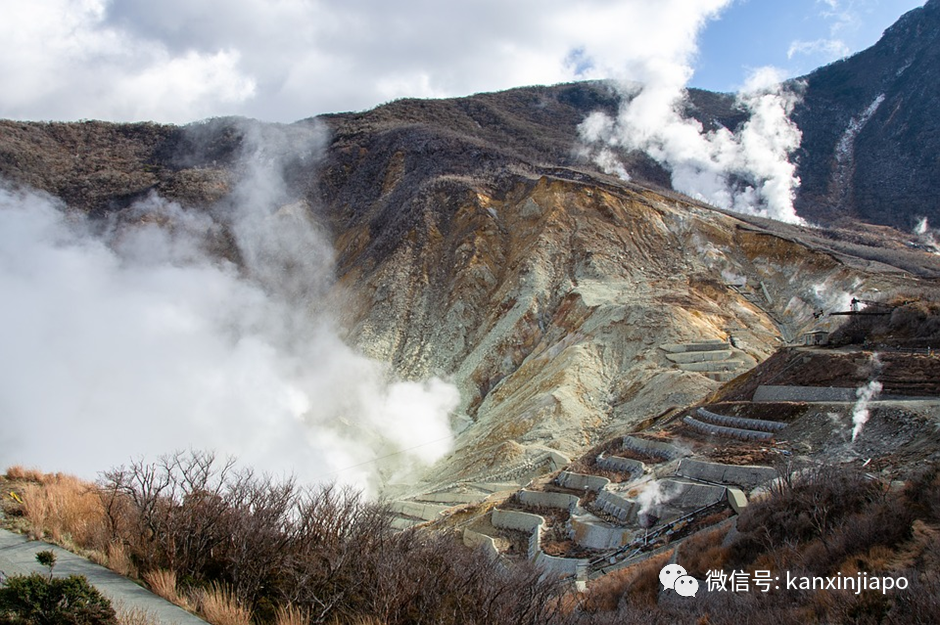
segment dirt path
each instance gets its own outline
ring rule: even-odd
[[[29,541],[24,536],[0,529],[0,572],[6,575],[27,574],[34,572],[46,573],[47,569],[36,562],[35,555],[38,551],[49,549],[56,553],[57,561],[54,570],[54,576],[84,575],[90,583],[111,600],[115,607],[122,605],[127,609],[139,608],[149,613],[157,620],[165,625],[206,625],[206,622],[143,588],[132,581],[105,568],[53,545],[38,541]]]

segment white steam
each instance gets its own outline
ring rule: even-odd
[[[670,499],[665,484],[657,480],[653,480],[641,485],[641,489],[634,499],[641,506],[637,514],[642,523],[644,519],[646,519],[652,516],[660,516],[660,507]]]
[[[856,390],[857,401],[853,408],[852,415],[853,426],[852,435],[853,443],[861,433],[870,416],[868,405],[881,391],[883,387],[881,383],[873,379],[866,385]]]
[[[262,471],[295,473],[302,481],[337,480],[369,488],[418,462],[431,462],[450,450],[452,440],[448,417],[459,401],[455,387],[436,378],[423,383],[394,381],[388,368],[355,352],[339,339],[332,317],[322,304],[333,280],[331,247],[311,220],[309,207],[302,201],[291,203],[281,176],[282,160],[302,146],[313,158],[319,139],[314,132],[301,139],[306,145],[284,145],[287,135],[249,136],[250,148],[229,206],[210,215],[153,196],[133,207],[130,217],[102,232],[83,217],[76,217],[48,197],[0,188],[0,287],[5,297],[0,312],[0,340],[5,355],[0,363],[0,409],[5,421],[0,433],[0,461],[90,476],[140,455],[149,457],[191,447],[233,454]],[[237,265],[205,250],[223,240],[223,230],[231,231],[241,262]]]
[[[594,112],[583,121],[579,129],[586,153],[607,172],[628,178],[624,165],[616,157],[616,150],[641,151],[668,169],[675,189],[692,197],[726,209],[748,214],[760,215],[791,223],[802,223],[792,206],[799,181],[789,157],[800,145],[801,133],[789,117],[800,96],[782,85],[780,73],[771,68],[757,69],[737,96],[737,105],[749,117],[735,132],[722,126],[707,131],[699,121],[684,115],[689,103],[685,88],[692,75],[691,61],[695,53],[695,46],[686,46],[632,64],[631,70],[643,78],[646,84],[621,83],[622,104],[615,119],[602,112]],[[702,6],[702,19],[696,23],[698,30],[720,6]]]
[[[825,312],[844,312],[852,309],[853,303],[860,310],[864,309],[867,305],[858,300],[852,293],[842,290],[834,279],[827,279],[826,281],[812,285],[812,290],[814,298],[813,306]],[[852,288],[855,289],[859,288],[862,284],[860,280],[856,279],[853,283]]]
[[[868,407],[870,402],[874,400],[880,393],[883,387],[882,383],[873,378],[865,385],[856,389],[856,393],[857,401],[853,407],[852,414],[853,427],[852,434],[853,443],[861,433],[870,416]],[[874,372],[873,375],[877,374],[881,367],[881,362],[877,353],[872,353],[871,364]]]
[[[915,244],[934,254],[940,254],[940,243],[938,243],[938,235],[940,235],[940,231],[931,229],[927,216],[919,219],[913,231],[916,238]]]

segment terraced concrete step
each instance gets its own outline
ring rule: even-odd
[[[722,361],[729,360],[733,355],[732,349],[716,349],[707,351],[695,351],[675,353],[667,353],[666,358],[675,363],[684,364],[713,361]]]
[[[671,478],[667,478],[659,481],[664,503],[670,507],[683,510],[696,509],[718,502],[726,497],[726,487],[713,485]]]
[[[721,426],[700,421],[690,416],[683,417],[683,423],[695,430],[703,434],[748,441],[752,440],[761,441],[768,441],[772,439],[774,435],[772,432],[768,432],[746,429]]]
[[[645,473],[646,467],[643,462],[629,458],[625,458],[614,455],[609,455],[601,454],[596,459],[596,465],[603,469],[628,474],[634,477]]]
[[[589,491],[598,492],[602,490],[610,483],[609,479],[600,476],[575,473],[563,470],[555,480],[556,483],[562,487],[580,491]]]
[[[727,427],[738,428],[768,432],[776,432],[785,429],[788,425],[787,423],[773,420],[755,419],[737,417],[719,414],[708,410],[703,407],[699,407],[696,411],[697,417],[704,422]]]
[[[686,458],[681,460],[676,470],[676,476],[729,485],[735,485],[750,489],[778,478],[778,472],[772,467],[748,465],[730,465]]]
[[[676,365],[681,370],[697,372],[714,373],[733,372],[743,368],[743,362],[736,360],[721,360],[717,361],[711,361],[687,363],[681,363]]]
[[[739,369],[734,371],[720,372],[706,372],[702,373],[706,378],[722,383],[731,381],[740,375]]]
[[[668,353],[679,353],[699,351],[711,351],[723,348],[728,346],[728,341],[721,339],[711,339],[702,341],[680,344],[664,344],[659,347]]]
[[[628,435],[622,439],[622,448],[641,454],[652,457],[667,460],[672,460],[689,454],[688,452],[672,444],[659,441],[650,440]]]

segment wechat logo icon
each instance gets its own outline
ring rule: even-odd
[[[675,564],[668,564],[660,571],[659,578],[665,589],[672,589],[678,594],[685,597],[691,597],[695,596],[699,588],[698,580],[687,574],[687,571],[681,565]]]

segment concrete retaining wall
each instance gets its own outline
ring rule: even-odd
[[[665,351],[671,353],[678,353],[698,351],[711,351],[727,347],[729,343],[726,340],[718,339],[681,344],[664,344],[659,347]]]
[[[536,558],[541,552],[541,548],[540,543],[543,526],[539,525],[536,529],[533,530],[529,537],[527,552],[527,557],[531,560]]]
[[[777,477],[777,471],[769,467],[741,465],[729,465],[682,458],[676,470],[677,476],[717,483],[737,485],[749,490],[761,484],[771,481]]]
[[[490,558],[494,559],[499,557],[499,552],[492,537],[467,529],[463,531],[463,542],[465,546],[474,549],[482,549]]]
[[[547,449],[541,453],[519,464],[494,474],[478,477],[473,480],[477,483],[502,482],[520,479],[543,465],[547,466],[547,472],[557,471],[570,463],[570,459],[556,450]]]
[[[675,459],[687,455],[683,450],[671,444],[639,438],[632,436],[625,436],[622,441],[622,448],[630,450],[636,453],[642,454],[667,460]]]
[[[752,401],[757,402],[857,402],[856,388],[815,387],[799,386],[780,386],[760,385],[755,391]]]
[[[566,471],[562,471],[556,479],[556,483],[563,487],[578,490],[587,490],[595,492],[600,491],[610,484],[610,480],[599,476],[580,474]]]
[[[520,484],[516,482],[473,482],[467,484],[472,487],[488,493],[492,493],[510,491],[514,491],[519,488]]]
[[[529,538],[527,552],[527,557],[532,560],[541,552],[540,543],[541,533],[545,518],[534,514],[509,510],[496,509],[492,510],[491,522],[494,527],[522,531],[529,533]]]
[[[577,559],[552,556],[546,554],[540,551],[535,558],[536,565],[540,567],[545,574],[564,577],[584,575],[589,562],[587,559]]]
[[[628,499],[620,493],[607,490],[603,490],[598,495],[594,505],[599,509],[625,523],[635,522],[637,519],[637,512],[640,507],[636,502]]]
[[[626,528],[609,525],[590,513],[585,513],[571,516],[572,537],[578,545],[588,548],[602,550],[615,549],[627,544],[633,539],[635,532]]]
[[[547,574],[552,574],[562,576],[574,576],[583,571],[588,561],[581,559],[573,559],[550,556],[542,552],[540,543],[544,520],[541,516],[528,513],[506,510],[494,509],[490,520],[494,527],[530,532],[528,546],[528,558],[533,561]]]
[[[722,500],[727,496],[727,487],[705,484],[681,482],[669,479],[660,480],[663,490],[665,503],[674,508],[685,509],[697,509]]]
[[[711,351],[692,351],[676,353],[667,353],[666,358],[675,363],[681,364],[685,364],[714,361],[724,361],[729,359],[733,353],[730,349],[720,349]]]
[[[773,439],[773,433],[727,427],[715,425],[699,421],[690,416],[683,417],[683,422],[693,429],[704,434],[712,435],[740,440],[752,440],[767,441]]]
[[[596,464],[603,469],[628,474],[635,476],[641,475],[645,472],[646,466],[643,462],[632,459],[615,456],[606,456],[602,454],[596,458]]]
[[[544,521],[543,517],[535,514],[510,510],[497,509],[492,510],[491,522],[494,527],[508,529],[530,532],[540,529]]]
[[[684,371],[713,373],[732,372],[738,370],[741,366],[741,362],[734,360],[720,360],[720,361],[681,363],[677,365],[679,369]]]
[[[787,427],[788,423],[776,421],[744,418],[723,415],[713,412],[701,407],[697,409],[697,414],[705,421],[716,425],[735,428],[764,431],[769,432],[777,432]]]
[[[554,508],[570,510],[579,503],[579,497],[570,494],[524,490],[519,491],[518,498],[523,505],[546,508]]]

